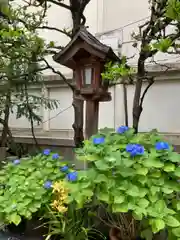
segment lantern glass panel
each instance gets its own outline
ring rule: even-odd
[[[91,85],[92,77],[92,68],[88,68],[90,67],[84,69],[84,84],[87,85]]]

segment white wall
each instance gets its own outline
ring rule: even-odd
[[[100,34],[101,40],[113,47],[115,51],[118,50],[118,42],[123,45],[119,50],[121,53],[130,57],[135,53],[139,53],[132,47],[131,34],[132,32],[138,30],[138,26],[146,20],[140,20],[149,16],[148,4],[148,0],[140,0],[136,3],[131,0],[92,0],[86,9],[87,24],[89,29],[93,34],[108,31],[107,33]],[[144,110],[141,117],[140,124],[140,131],[146,131],[155,128],[162,132],[175,133],[180,133],[180,110],[177,103],[180,102],[180,81],[172,81],[157,81],[149,91],[145,99],[144,106]],[[66,136],[73,136],[68,132],[72,133],[73,113],[73,109],[70,108],[58,115],[59,112],[71,105],[72,101],[72,92],[67,88],[54,87],[47,90],[47,97],[60,100],[60,105],[57,110],[48,112],[43,109],[41,111],[45,122],[42,128],[46,131],[62,131],[67,132]],[[122,86],[119,85],[111,89],[112,97],[112,101],[107,103],[100,103],[99,128],[108,127],[116,128],[118,126],[124,124],[124,110]],[[64,28],[62,27],[71,27],[72,23],[70,14],[67,10],[53,6],[48,13],[49,26]],[[48,40],[54,40],[64,46],[69,40],[61,34],[52,31],[45,30],[41,31],[41,35]],[[14,116],[11,116],[10,125],[14,128],[26,128],[30,126],[26,119],[20,119],[16,120]],[[132,124],[132,106],[134,87],[129,85],[128,90],[128,106],[130,125]],[[71,73],[69,69],[62,68],[58,65],[52,62],[51,62],[55,68],[60,69],[63,73],[67,74]],[[136,64],[138,55],[129,62]],[[160,57],[163,62],[165,57],[161,55]],[[173,57],[174,61],[177,61],[177,57]],[[51,72],[44,72],[47,74],[51,74]],[[63,1],[67,4],[68,0]],[[118,28],[117,30],[113,31],[111,30]],[[168,62],[170,59],[168,55]]]
[[[116,29],[124,26],[128,24],[136,21],[146,17],[149,15],[148,2],[148,0],[139,0],[136,3],[131,0],[104,0],[103,13],[103,21],[102,32],[112,30],[112,29]]]
[[[58,99],[60,103],[58,109],[51,111],[50,112],[50,116],[49,116],[51,120],[49,123],[49,128],[53,130],[55,129],[68,130],[72,128],[73,120],[73,108],[71,107],[72,103],[72,91],[68,88],[53,88],[49,89],[49,95],[51,99]]]
[[[144,101],[144,109],[141,116],[139,128],[140,131],[148,131],[152,129],[158,129],[158,131],[166,133],[172,133],[176,134],[180,133],[180,109],[178,105],[180,101],[180,82],[176,80],[167,80],[169,81],[157,80],[154,84],[150,89],[147,94]],[[39,126],[39,128],[44,128],[44,131],[51,133],[52,132],[62,132],[63,136],[59,133],[58,137],[64,137],[71,138],[73,135],[72,124],[74,120],[73,115],[73,108],[71,107],[72,101],[72,94],[70,88],[60,87],[48,88],[49,92],[49,99],[56,99],[60,101],[58,109],[48,112],[48,116],[41,108],[40,113],[42,113],[43,121],[47,121],[43,126]],[[121,85],[111,88],[110,90],[112,95],[112,101],[108,102],[100,103],[99,122],[99,128],[109,127],[110,128],[116,128],[119,126],[124,124],[124,110],[123,89]],[[30,127],[28,121],[24,118],[16,120],[15,116],[11,116],[10,125],[13,129],[16,128],[26,128]],[[134,92],[134,86],[128,86],[128,103],[129,125],[132,126],[132,108]],[[143,89],[144,89],[146,84],[144,84]]]
[[[177,106],[180,101],[180,93],[179,95],[180,87],[180,82],[178,81],[168,80],[170,81],[158,81],[154,83],[152,87],[148,92],[145,98],[143,107],[144,107],[140,120],[139,131],[148,131],[153,129],[157,129],[161,132],[174,133],[180,133],[180,108]],[[130,121],[130,126],[132,123],[132,106],[133,100],[132,96],[134,95],[134,87],[129,85],[128,90],[128,106]]]
[[[10,127],[15,128],[30,128],[31,126],[30,122],[28,120],[26,117],[22,117],[17,119],[16,116],[17,109],[14,106],[13,113],[10,114],[9,123]],[[28,91],[29,93],[29,95],[36,96],[41,96],[41,89],[32,89]],[[36,113],[40,116],[44,115],[43,114],[43,110],[40,105],[40,107],[41,108],[37,109]],[[35,128],[41,128],[42,126],[42,124],[39,124],[39,126],[36,122],[34,125]]]
[[[99,21],[99,26],[97,36],[101,39],[109,39],[113,48],[114,44],[114,39],[118,40],[121,47],[119,47],[119,52],[124,55],[131,59],[129,59],[129,64],[136,65],[138,58],[138,53],[139,53],[138,49],[133,47],[132,45],[134,41],[131,36],[133,32],[139,34],[139,27],[147,21],[150,15],[148,0],[139,0],[135,3],[130,0],[100,0],[102,9],[101,16],[99,12],[98,22]],[[155,57],[155,61],[159,61],[160,63],[175,62],[179,62],[180,60],[179,56],[175,55],[170,55],[162,53],[158,53]],[[169,27],[166,31],[172,32],[174,27]],[[148,62],[153,61],[150,59],[148,59]],[[118,49],[113,49],[116,50]]]

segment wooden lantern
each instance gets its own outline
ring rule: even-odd
[[[108,91],[108,84],[106,84],[102,81],[101,74],[103,72],[106,62],[110,61],[115,62],[119,62],[120,60],[109,46],[104,45],[91,34],[87,30],[85,27],[81,27],[77,33],[67,45],[63,50],[53,56],[53,59],[57,62],[73,70],[75,79],[76,89],[79,90],[79,98],[86,101],[86,134],[88,138],[97,131],[98,118],[99,106],[99,102],[110,101],[112,97]]]
[[[81,27],[80,29],[74,37],[64,49],[52,57],[55,61],[73,70],[75,74],[75,81],[76,87],[80,92],[80,97],[85,100],[90,100],[107,101],[111,100],[110,93],[108,93],[108,88],[107,84],[103,84],[101,74],[104,70],[104,66],[107,61],[111,61],[116,62],[120,60],[115,54],[111,48],[103,44],[87,31],[85,27]]]

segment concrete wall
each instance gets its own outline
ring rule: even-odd
[[[180,99],[180,83],[178,73],[177,74],[177,78],[164,77],[164,80],[157,80],[147,93],[144,102],[144,110],[141,117],[140,124],[140,131],[148,131],[155,128],[164,133],[180,134],[180,108],[177,106]],[[42,115],[43,123],[42,125],[36,126],[36,133],[44,135],[51,137],[52,135],[58,138],[72,139],[73,135],[72,124],[74,119],[73,116],[73,108],[71,107],[72,101],[72,91],[64,85],[57,84],[52,86],[46,86],[47,95],[51,99],[56,99],[60,102],[58,109],[51,111],[41,109],[39,110]],[[109,127],[110,128],[116,128],[124,123],[124,108],[123,89],[121,84],[110,89],[112,97],[112,101],[103,103],[100,103],[99,124],[99,128]],[[24,118],[16,120],[14,115],[11,115],[10,123],[11,129],[22,129],[25,135],[29,135],[28,130],[29,126],[28,120],[24,119]],[[132,108],[134,92],[134,86],[128,86],[128,103],[129,125],[132,126]],[[143,88],[145,87],[147,83],[144,83]]]

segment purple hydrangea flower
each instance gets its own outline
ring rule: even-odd
[[[117,133],[122,134],[129,130],[129,127],[125,126],[121,126],[117,129]]]
[[[52,159],[59,159],[59,154],[58,153],[54,153],[52,156]]]
[[[145,150],[144,151],[144,147],[142,145],[138,144],[128,144],[126,147],[126,152],[131,153],[129,154],[133,157],[139,155],[143,155]]]
[[[49,180],[45,182],[43,186],[44,186],[45,189],[50,189],[52,186],[52,181],[49,181]]]
[[[16,165],[20,164],[20,160],[18,159],[17,159],[13,161],[13,164]]]
[[[170,147],[168,143],[166,142],[157,142],[155,145],[156,150],[169,150]]]
[[[103,137],[98,137],[93,139],[93,144],[97,145],[102,144],[105,142],[105,138]]]
[[[66,166],[64,166],[59,169],[63,172],[67,172],[69,168],[69,167],[65,165]]]
[[[76,171],[72,172],[71,172],[67,174],[67,180],[73,182],[77,180],[78,175]]]
[[[51,151],[50,149],[44,149],[43,154],[47,156],[50,155]]]

